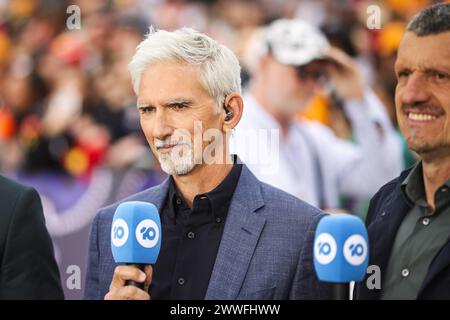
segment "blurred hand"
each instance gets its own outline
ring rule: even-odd
[[[353,59],[341,50],[335,47],[330,47],[326,55],[326,57],[332,62],[327,65],[327,71],[339,96],[344,99],[362,99],[364,92],[364,81],[359,67]]]
[[[148,292],[149,285],[151,284],[153,270],[151,265],[146,265],[143,273],[137,266],[127,265],[129,266],[120,266],[116,267],[114,273],[112,281],[110,285],[109,292],[105,296],[104,300],[150,300],[150,296]],[[132,280],[140,283],[144,283],[144,291],[138,288],[130,285],[125,285],[127,280]]]

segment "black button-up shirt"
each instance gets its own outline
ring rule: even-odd
[[[162,236],[161,250],[153,271],[153,277],[149,292],[152,299],[204,299],[212,272],[223,232],[226,219],[231,200],[242,170],[242,164],[234,164],[233,168],[224,180],[213,190],[204,194],[196,195],[191,209],[177,190],[171,176],[170,181],[168,196],[161,212]]]

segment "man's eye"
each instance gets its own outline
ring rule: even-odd
[[[179,110],[186,108],[186,105],[177,103],[176,104],[172,104],[171,107],[172,109]]]
[[[139,110],[141,114],[147,114],[153,111],[154,109],[153,107],[147,106],[145,107],[140,107]]]
[[[438,72],[436,71],[431,73],[432,77],[436,79],[437,80],[443,80],[449,77],[448,75],[442,72]]]
[[[399,71],[397,75],[398,77],[399,78],[406,77],[410,75],[411,73],[411,71],[406,69],[404,70]]]

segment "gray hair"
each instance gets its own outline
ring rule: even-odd
[[[198,66],[200,73],[200,81],[211,97],[215,100],[218,112],[220,111],[226,96],[232,92],[236,92],[241,93],[241,83],[240,72],[241,70],[238,59],[232,51],[206,35],[190,28],[185,27],[171,32],[163,30],[156,30],[150,26],[150,32],[142,42],[137,46],[135,54],[128,66],[132,81],[134,92],[138,95],[141,77],[144,71],[151,65],[160,62],[172,61],[176,62],[185,63]]]
[[[445,32],[450,31],[450,3],[442,4],[437,4],[425,9],[417,14],[408,25],[407,30],[413,32],[418,36],[425,36],[433,34],[437,34]]]

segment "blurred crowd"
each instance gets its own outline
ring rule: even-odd
[[[34,173],[47,170],[55,170],[80,179],[88,179],[94,168],[104,165],[122,169],[139,163],[149,169],[155,167],[139,131],[135,101],[126,67],[137,45],[147,31],[150,24],[170,30],[186,25],[202,30],[235,50],[244,66],[243,78],[245,83],[252,75],[252,40],[258,32],[258,28],[279,17],[299,17],[321,27],[333,44],[343,49],[360,63],[366,79],[382,99],[394,123],[393,91],[395,86],[393,63],[397,46],[407,21],[414,13],[433,2],[424,0],[392,0],[379,2],[369,1],[381,8],[381,30],[369,30],[366,25],[368,17],[367,8],[370,2],[353,0],[328,1],[268,0],[169,1],[153,0],[127,0],[119,1],[90,0],[68,1],[42,0],[0,1],[0,168],[2,172],[19,172]],[[323,97],[317,96],[306,111],[306,116],[327,123],[339,137],[348,135],[348,123],[343,115]],[[72,4],[80,7],[81,29],[69,30],[65,22],[70,15],[65,9]],[[413,161],[407,154],[405,166]]]
[[[139,129],[139,117],[127,67],[136,46],[147,32],[149,25],[170,30],[183,26],[189,26],[203,31],[234,50],[243,65],[243,87],[251,79],[255,64],[255,43],[262,26],[280,17],[301,18],[322,29],[332,44],[340,48],[357,61],[368,85],[372,87],[386,107],[392,123],[396,123],[393,97],[396,81],[393,68],[396,51],[407,21],[417,12],[437,1],[413,0],[362,1],[356,0],[225,0],[194,1],[182,0],[75,0],[71,1],[49,0],[0,0],[0,171],[36,186],[43,196],[48,208],[54,207],[55,211],[68,210],[82,197],[94,182],[105,186],[102,201],[106,202],[117,199],[159,182],[164,178]],[[326,96],[316,95],[308,106],[297,117],[320,121],[330,127],[338,137],[347,138],[351,135],[351,124],[334,100]],[[369,5],[376,5],[380,8],[381,28],[372,30],[367,27]],[[68,29],[67,19],[74,13],[65,11],[71,4],[80,7],[80,29]],[[404,148],[404,167],[411,166],[415,157]],[[70,191],[77,199],[63,199]],[[110,190],[106,187],[112,180],[116,190]],[[105,203],[95,203],[97,208]]]

